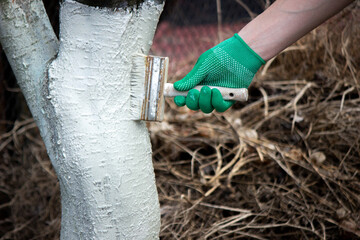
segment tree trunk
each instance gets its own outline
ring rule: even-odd
[[[45,60],[40,57],[42,77],[33,74],[36,64],[30,61],[26,62],[13,58],[12,68],[18,69],[17,77],[33,114],[36,119],[43,137],[51,160],[59,178],[62,201],[62,216],[61,239],[157,239],[160,227],[160,213],[152,162],[151,147],[148,132],[144,123],[130,120],[130,73],[132,65],[132,56],[137,53],[148,53],[163,4],[152,0],[147,0],[132,10],[101,8],[93,7],[70,0],[66,0],[61,6],[60,17],[60,41],[59,54],[49,67],[49,81],[38,81],[33,79],[46,79],[46,68],[49,58]],[[23,55],[21,50],[8,50],[7,56]],[[9,41],[10,32],[1,33],[3,44]],[[44,40],[36,49],[46,48],[49,40]],[[29,77],[22,77],[23,68],[27,69]],[[19,26],[19,32],[24,31],[25,26]],[[53,39],[54,48],[56,50],[57,42]],[[44,31],[44,27],[32,32]],[[38,1],[28,2],[29,6]],[[11,28],[17,29],[16,22]],[[0,22],[1,29],[6,24]],[[29,53],[36,56],[35,50]],[[13,0],[6,0],[10,5]],[[11,11],[16,11],[12,6]]]

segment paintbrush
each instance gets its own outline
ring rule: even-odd
[[[187,96],[188,91],[178,91],[174,89],[173,84],[167,82],[169,60],[168,57],[149,56],[138,54],[133,57],[133,66],[131,70],[130,80],[131,88],[131,114],[134,120],[157,121],[163,121],[165,100],[164,97]],[[211,88],[218,88],[225,100],[247,101],[248,97],[248,92],[246,88],[229,88],[209,86]],[[200,90],[203,86],[199,85],[194,88]]]

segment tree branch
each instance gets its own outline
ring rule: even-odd
[[[58,50],[58,40],[53,30],[45,10],[42,0],[24,0],[20,1],[8,0],[0,0],[0,39],[2,46],[29,107],[32,114],[39,128],[45,144],[48,144],[51,140],[53,134],[48,131],[51,129],[43,111],[47,101],[44,86],[46,85],[48,64],[55,58]]]
[[[49,20],[41,0],[26,0],[22,1],[4,0],[0,2],[0,41],[9,61],[13,71],[29,105],[38,104],[33,93],[34,90],[42,87],[42,83],[46,76],[47,66],[51,60],[56,56],[58,48],[58,41]]]

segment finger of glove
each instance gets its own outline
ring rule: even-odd
[[[174,88],[179,91],[187,91],[193,88],[201,82],[206,76],[206,74],[204,70],[195,66],[184,78],[174,83]]]
[[[204,66],[209,63],[207,63],[209,60],[209,56],[212,52],[209,50],[201,55],[198,60],[193,69],[182,79],[174,83],[174,88],[179,91],[187,91],[193,88],[206,78],[207,74],[207,72],[204,68]]]
[[[236,101],[228,101],[224,100],[222,96],[220,91],[216,88],[213,88],[212,91],[212,105],[216,110],[218,112],[223,112],[230,108],[234,103]]]
[[[180,107],[185,106],[186,102],[186,97],[182,96],[175,96],[174,101],[176,105]]]
[[[199,110],[199,97],[200,93],[199,91],[195,89],[191,89],[188,93],[186,99],[186,105],[189,109],[194,110]]]
[[[201,111],[205,113],[211,113],[214,109],[214,107],[212,105],[211,99],[212,93],[211,89],[207,86],[205,86],[201,88],[199,99],[199,106]]]

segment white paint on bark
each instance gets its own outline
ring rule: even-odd
[[[61,239],[158,239],[160,223],[159,206],[152,163],[151,147],[148,133],[145,123],[130,120],[130,74],[132,63],[132,56],[137,53],[148,53],[163,5],[149,0],[142,4],[139,9],[133,11],[101,9],[84,5],[71,0],[67,0],[61,6],[60,23],[61,21],[59,55],[49,68],[49,98],[54,116],[50,120],[55,123],[56,140],[49,146],[58,150],[53,162],[59,177],[62,197],[62,222]]]
[[[151,45],[157,22],[163,6],[151,0],[147,0],[139,9],[133,11],[101,9],[87,6],[70,0],[65,1],[61,6],[61,16],[60,53],[49,69],[49,79],[47,79],[48,65],[56,55],[58,48],[58,42],[49,22],[41,0],[26,0],[20,1],[0,0],[0,40],[32,113],[38,125],[49,155],[60,181],[62,201],[62,218],[61,239],[157,239],[160,226],[160,214],[152,162],[150,142],[148,132],[144,123],[130,120],[130,74],[133,54],[140,53],[147,54]]]
[[[7,57],[32,114],[37,123],[46,146],[51,146],[52,137],[52,129],[47,120],[46,112],[47,104],[43,89],[46,84],[48,63],[56,56],[58,48],[58,41],[50,23],[42,2],[42,0],[25,0],[21,1],[3,0],[0,3],[0,40]],[[50,156],[53,155],[51,147],[48,151]]]

